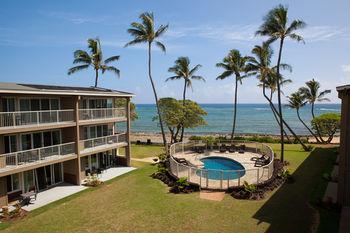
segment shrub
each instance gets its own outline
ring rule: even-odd
[[[328,138],[325,143],[329,143],[332,141],[334,134],[338,132],[340,129],[340,121],[341,117],[340,114],[336,113],[326,113],[314,118],[311,122],[312,128],[316,131],[318,130],[321,135],[323,136],[327,136]]]
[[[88,176],[87,176],[85,184],[86,186],[95,187],[103,183],[98,177],[97,174],[92,174],[94,175],[88,174]]]
[[[257,186],[254,184],[248,184],[247,180],[246,182],[245,180],[243,184],[244,188],[244,192],[245,191],[251,194],[255,193],[257,190]]]
[[[189,182],[188,182],[186,177],[182,177],[180,178],[175,182],[173,187],[171,188],[171,192],[178,193],[180,192],[187,193],[189,188],[190,188],[190,186]]]

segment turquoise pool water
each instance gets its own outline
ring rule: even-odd
[[[217,156],[213,157],[202,158],[201,160],[204,164],[204,169],[208,169],[207,171],[203,172],[197,171],[197,175],[207,178],[215,180],[226,179],[237,179],[245,175],[245,168],[238,162],[234,160],[222,157],[215,157]]]

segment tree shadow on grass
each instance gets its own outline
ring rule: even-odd
[[[317,225],[318,211],[310,205],[310,201],[316,196],[322,196],[324,191],[319,188],[320,184],[322,182],[322,174],[331,168],[335,160],[334,148],[315,148],[311,153],[295,171],[293,175],[295,182],[291,184],[285,184],[276,191],[259,210],[255,213],[254,218],[259,220],[259,225],[262,221],[271,224],[266,232],[272,232],[285,233],[290,232],[297,233],[310,232],[312,228]]]

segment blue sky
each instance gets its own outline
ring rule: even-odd
[[[100,86],[133,92],[136,96],[134,102],[139,103],[154,103],[153,96],[147,74],[147,51],[145,46],[122,48],[130,38],[126,31],[132,21],[135,21],[140,13],[146,11],[154,12],[157,24],[169,24],[169,30],[161,40],[168,47],[165,55],[159,51],[154,51],[153,74],[160,97],[169,96],[180,98],[182,91],[182,81],[163,82],[170,75],[167,70],[178,56],[188,56],[193,64],[204,65],[198,73],[206,78],[206,83],[195,82],[193,92],[189,91],[188,97],[200,103],[231,103],[233,96],[233,79],[218,81],[214,80],[221,70],[215,67],[230,49],[238,49],[244,54],[249,54],[253,46],[262,42],[262,38],[255,37],[254,33],[268,10],[280,3],[289,5],[289,19],[301,18],[309,25],[300,33],[305,37],[306,45],[288,41],[285,46],[282,61],[293,65],[293,73],[284,74],[294,82],[283,89],[286,95],[294,91],[306,81],[313,78],[321,82],[322,87],[333,90],[330,96],[333,103],[339,103],[335,89],[337,85],[350,84],[350,16],[349,12],[350,4],[349,0],[325,1],[318,0],[300,1],[254,1],[210,0],[144,1],[131,0],[127,1],[14,1],[3,2],[0,11],[0,69],[0,81],[7,82],[37,83],[67,85],[90,86],[94,84],[94,72],[90,70],[68,76],[67,69],[72,66],[73,51],[77,49],[87,49],[86,42],[88,38],[100,37],[105,56],[121,55],[121,60],[114,64],[121,70],[121,79],[117,78],[111,74],[105,74],[100,80]],[[264,103],[256,78],[248,78],[239,89],[239,103]]]

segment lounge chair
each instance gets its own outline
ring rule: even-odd
[[[244,152],[245,154],[245,149],[246,149],[245,145],[241,145],[239,148],[238,152],[243,154]]]
[[[220,146],[220,150],[218,150],[222,153],[226,152],[227,148],[226,149],[226,144],[225,146],[224,144]]]
[[[231,145],[228,150],[230,153],[234,153],[236,150],[236,146],[235,145]]]
[[[198,153],[204,153],[204,147],[200,146],[199,148],[198,146]]]
[[[257,158],[255,161],[255,165],[253,166],[258,167],[260,167],[265,165],[269,163],[270,161],[270,157],[269,157],[265,155],[261,156],[263,157]]]

